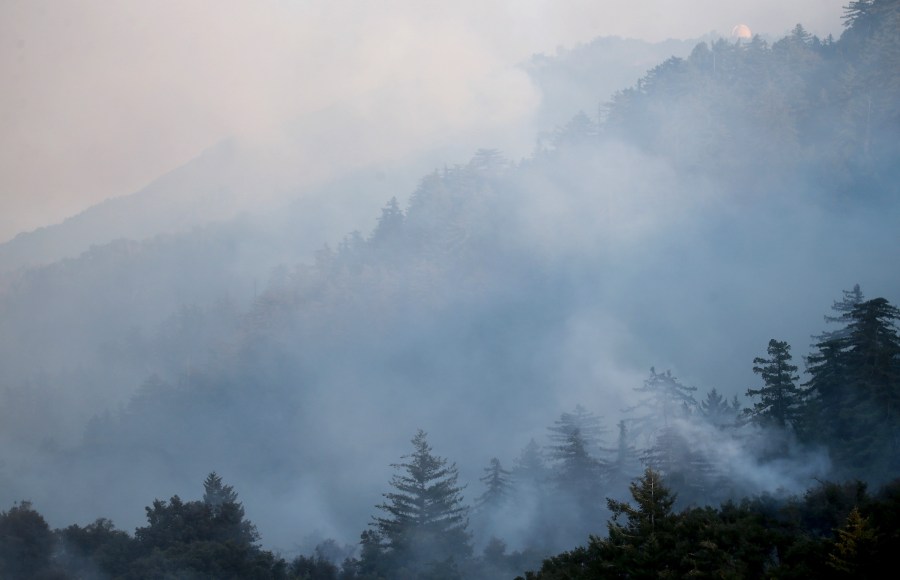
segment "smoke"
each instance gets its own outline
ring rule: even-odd
[[[672,14],[649,2],[629,12],[587,2],[463,3],[451,11],[405,2],[369,4],[333,2],[239,4],[225,2],[170,5],[7,5],[19,26],[23,65],[2,109],[18,111],[2,141],[20,163],[0,190],[29,192],[5,199],[15,224],[49,222],[92,200],[128,191],[229,135],[233,156],[208,155],[206,169],[234,186],[253,215],[154,238],[101,245],[76,258],[6,276],[2,293],[3,502],[30,496],[55,526],[108,515],[129,531],[142,523],[141,507],[156,497],[194,497],[204,474],[215,469],[234,485],[267,544],[289,552],[311,532],[351,544],[368,523],[413,432],[425,427],[437,453],[459,463],[468,501],[478,495],[481,469],[493,455],[507,464],[531,437],[541,442],[557,414],[580,403],[601,416],[612,434],[650,368],[669,369],[701,394],[715,387],[729,398],[756,384],[750,365],[771,337],[788,340],[800,355],[839,291],[858,281],[869,296],[897,297],[897,273],[889,268],[897,242],[897,204],[836,211],[817,202],[814,174],[788,175],[748,160],[731,175],[711,160],[698,139],[667,126],[661,133],[671,154],[614,139],[550,143],[522,162],[514,161],[534,147],[532,119],[542,97],[519,63],[533,50],[603,32],[656,37],[704,32],[757,18],[784,30],[800,19],[816,32],[835,28],[836,10],[809,23],[803,2],[774,10],[768,1],[750,7],[705,3]],[[747,492],[800,490],[828,469],[826,454],[794,446],[776,463],[739,437],[725,438],[711,427],[684,423],[680,433]],[[466,156],[400,190],[370,185],[375,168],[397,168],[411,156],[443,147]],[[534,496],[496,524],[514,546],[527,543],[527,526],[543,517]],[[381,230],[376,208],[396,194],[404,210],[399,231]],[[684,127],[702,126],[706,112],[672,106]],[[214,188],[198,207],[214,212],[227,196]],[[727,129],[738,136],[761,130],[736,118]],[[476,146],[499,147],[508,159],[486,151],[466,161]],[[290,194],[300,200],[288,209],[276,204]],[[771,158],[789,158],[774,140]]]
[[[0,104],[3,120],[0,154],[0,239],[58,221],[104,199],[129,194],[223,139],[236,136],[280,154],[265,159],[264,172],[295,169],[294,178],[323,168],[400,158],[441,143],[499,147],[514,158],[528,151],[534,130],[529,119],[541,97],[517,65],[533,54],[606,34],[657,40],[671,37],[694,38],[716,29],[726,34],[737,21],[778,36],[799,21],[818,34],[838,33],[841,0],[743,3],[698,2],[692,7],[649,1],[628,9],[595,2],[466,2],[441,7],[400,0],[372,5],[355,2],[217,2],[109,3],[84,0],[67,3],[14,1],[4,3],[0,20],[0,68],[6,81]],[[297,121],[304,127],[324,117],[356,120],[329,140],[340,145],[321,158],[322,135],[283,134],[286,124]],[[285,144],[300,149],[285,159]]]

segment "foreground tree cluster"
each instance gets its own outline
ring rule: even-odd
[[[520,580],[586,580],[616,578],[876,578],[889,571],[900,542],[900,479],[884,487],[876,495],[869,495],[865,485],[858,482],[841,485],[827,483],[810,490],[801,498],[778,500],[767,496],[725,503],[718,507],[697,507],[677,511],[673,509],[676,497],[658,472],[648,468],[641,478],[630,485],[632,502],[608,501],[612,514],[605,537],[592,535],[586,545],[545,560],[538,571],[526,573]]]

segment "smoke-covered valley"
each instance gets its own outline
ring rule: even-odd
[[[332,142],[325,120],[300,126],[279,167],[306,158],[300,170],[268,174],[271,144],[245,149],[242,140],[224,142],[132,196],[106,201],[57,226],[23,235],[0,246],[0,503],[29,499],[54,528],[107,516],[128,532],[146,523],[143,508],[155,498],[198,497],[205,476],[214,470],[236,489],[265,546],[290,558],[328,538],[354,547],[378,510],[412,438],[423,428],[435,453],[456,463],[468,506],[485,492],[484,471],[494,457],[521,482],[530,446],[549,471],[566,471],[560,450],[572,424],[591,431],[586,452],[605,468],[596,494],[627,500],[629,484],[648,463],[675,477],[685,507],[762,494],[784,498],[830,478],[861,477],[879,484],[897,476],[897,458],[860,466],[795,424],[778,428],[751,417],[755,399],[746,392],[764,385],[755,367],[773,338],[792,346],[798,386],[810,380],[804,361],[825,333],[848,325],[850,310],[831,310],[858,283],[865,298],[900,302],[897,250],[900,245],[900,107],[896,2],[878,2],[887,8],[874,20],[846,27],[840,38],[815,37],[800,27],[770,40],[718,38],[655,44],[609,38],[527,61],[519,70],[545,101],[503,139],[517,141],[512,152],[481,142],[472,126],[456,142],[441,136],[414,153],[353,156],[353,160],[310,173],[311,159],[334,159],[338,150],[378,150],[371,127],[357,135],[376,144],[354,144],[354,118],[337,109]],[[543,557],[604,532],[607,506],[579,503],[578,489],[546,499],[546,489],[522,485],[513,505],[469,515],[476,552],[494,535],[516,550],[537,549]],[[632,74],[633,82],[597,95],[594,109],[572,109],[587,91],[606,91],[592,75],[616,79]],[[661,433],[676,433],[685,465],[660,460]],[[617,48],[642,59],[614,66],[608,58]],[[709,409],[712,390],[724,397],[718,420]],[[681,394],[675,403],[653,389],[671,387]],[[390,133],[389,121],[372,126]]]

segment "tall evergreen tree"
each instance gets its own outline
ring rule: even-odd
[[[599,506],[602,487],[607,475],[608,464],[595,455],[598,450],[602,449],[601,438],[604,432],[600,418],[579,405],[570,413],[565,412],[549,427],[551,443],[548,454],[555,463],[555,479],[558,490],[571,496],[588,513],[594,514],[593,505]]]
[[[204,489],[203,502],[208,506],[214,509],[220,508],[224,505],[229,503],[238,504],[237,495],[232,486],[224,484],[222,478],[215,472],[211,472],[203,482]]]
[[[606,433],[601,418],[590,412],[581,405],[577,405],[572,412],[563,412],[553,425],[548,427],[551,443],[548,454],[550,458],[563,462],[574,460],[580,455],[580,446],[588,456],[596,457],[601,451],[607,451],[603,445],[603,439]]]
[[[547,481],[549,474],[540,447],[536,441],[532,438],[514,461],[512,472],[512,477],[516,483],[516,487],[520,489],[527,488],[534,490],[538,490],[544,487]]]
[[[456,466],[433,454],[425,432],[420,429],[412,440],[413,453],[403,457],[404,462],[392,465],[397,471],[390,483],[394,491],[383,494],[387,501],[377,506],[386,515],[373,518],[372,525],[377,532],[378,538],[396,577],[418,577],[435,563],[451,560],[458,562],[466,559],[471,555],[470,536],[468,529],[468,507],[463,504],[462,487],[458,485],[458,471]]]
[[[844,406],[849,393],[845,383],[847,373],[842,340],[830,339],[816,345],[817,350],[806,357],[806,371],[810,378],[802,385],[805,388],[802,411],[799,424],[801,437],[808,441],[829,444],[840,440],[844,429]]]
[[[641,468],[639,454],[631,442],[626,423],[623,419],[617,424],[618,432],[614,457],[609,466],[609,489],[612,495],[620,495],[620,488],[623,492],[627,488],[627,484],[639,473]]]
[[[896,326],[900,311],[882,297],[856,304],[849,314],[846,335],[817,344],[818,351],[807,358],[809,402],[806,407],[807,421],[816,428],[810,434],[811,439],[828,445],[839,468],[848,472],[844,475],[863,476],[878,479],[888,477],[900,467],[900,347]]]
[[[395,196],[391,199],[382,210],[382,214],[379,218],[378,223],[371,235],[370,242],[376,246],[390,246],[389,250],[394,248],[392,245],[398,241],[403,232],[404,220],[404,215]]]
[[[475,502],[476,509],[485,510],[493,509],[501,506],[510,499],[512,492],[512,486],[510,478],[511,472],[503,468],[498,458],[492,458],[488,467],[484,468],[484,475],[479,479],[485,486],[485,490]]]
[[[840,324],[842,327],[832,331],[825,331],[818,335],[813,336],[817,344],[831,340],[845,337],[848,332],[846,327],[850,320],[850,314],[856,306],[864,301],[864,296],[858,283],[850,290],[843,290],[841,300],[834,301],[831,310],[838,314],[834,315],[824,315],[825,323]]]
[[[769,358],[755,357],[753,372],[762,376],[764,386],[759,389],[747,389],[747,397],[759,397],[760,400],[746,411],[752,422],[764,426],[773,426],[783,429],[791,428],[795,425],[802,404],[801,393],[796,384],[798,367],[791,362],[790,346],[787,342],[770,339],[767,350]]]
[[[695,408],[697,404],[693,394],[698,388],[684,385],[668,370],[663,373],[658,373],[651,367],[649,376],[640,387],[634,389],[643,396],[638,404],[628,410],[640,413],[635,419],[640,429],[655,431],[662,427],[667,427],[678,418],[683,418]]]
[[[900,340],[897,333],[896,323],[900,318],[900,311],[883,298],[877,298],[857,305],[851,313],[852,322],[847,326],[850,332],[846,340],[846,368],[849,374],[849,385],[852,390],[852,410],[855,416],[853,438],[859,442],[852,462],[862,469],[867,464],[877,479],[888,477],[900,469],[900,365]]]
[[[663,482],[660,473],[648,467],[640,478],[629,486],[635,505],[608,499],[612,517],[608,525],[608,537],[600,543],[600,556],[609,562],[609,566],[618,570],[626,577],[645,578],[667,576],[666,571],[676,567],[672,553],[676,540],[675,531],[677,516],[672,512],[676,497]]]

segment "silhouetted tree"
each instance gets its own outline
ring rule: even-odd
[[[709,423],[719,428],[733,427],[737,424],[741,411],[737,396],[735,396],[731,402],[727,401],[714,387],[699,405],[701,416]]]
[[[492,458],[488,467],[484,468],[484,475],[479,479],[485,486],[485,490],[476,500],[475,505],[476,509],[484,510],[488,510],[499,507],[511,498],[512,490],[512,486],[510,478],[511,472],[503,469],[500,460],[496,458]]]
[[[634,420],[640,429],[652,432],[663,427],[667,427],[677,419],[685,417],[697,404],[692,393],[696,391],[696,387],[685,386],[669,371],[658,373],[651,367],[649,376],[640,387],[634,388],[642,397],[638,404],[628,410],[639,413]]]
[[[30,502],[23,501],[5,512],[0,512],[0,577],[12,580],[31,580],[37,578],[56,578],[61,577],[54,571],[51,560],[55,544],[54,536],[43,516],[33,509]]]
[[[769,358],[755,357],[753,372],[762,376],[764,386],[759,389],[747,389],[747,397],[759,397],[759,401],[754,403],[747,413],[752,422],[765,426],[771,425],[783,429],[795,426],[801,407],[801,393],[796,384],[798,367],[791,362],[790,346],[787,342],[771,339],[768,345],[767,351]]]
[[[122,577],[126,576],[134,559],[139,555],[136,543],[126,532],[116,529],[110,519],[100,518],[85,527],[73,525],[57,532],[61,545],[61,550],[58,556],[61,567],[73,574],[90,578],[90,574],[98,570],[112,578]]]
[[[184,502],[176,495],[168,501],[154,500],[153,505],[146,508],[148,525],[137,529],[135,535],[142,556],[133,562],[130,568],[130,575],[137,578],[163,576],[213,578],[267,578],[283,574],[286,564],[256,545],[259,536],[254,525],[244,518],[244,511],[231,486],[225,485],[216,473],[211,473],[204,482],[204,500]]]
[[[532,438],[514,461],[512,475],[518,489],[526,488],[530,488],[534,490],[543,488],[546,483],[549,476],[548,470],[541,452],[540,445]]]
[[[437,563],[465,561],[471,554],[470,538],[468,530],[468,507],[463,504],[462,489],[457,483],[458,475],[456,466],[433,454],[424,431],[419,430],[412,440],[414,450],[412,454],[403,457],[404,462],[392,465],[397,471],[391,481],[392,492],[384,493],[386,502],[377,506],[386,516],[373,518],[372,525],[377,532],[377,538],[396,577],[407,575],[411,578],[421,577]]]

